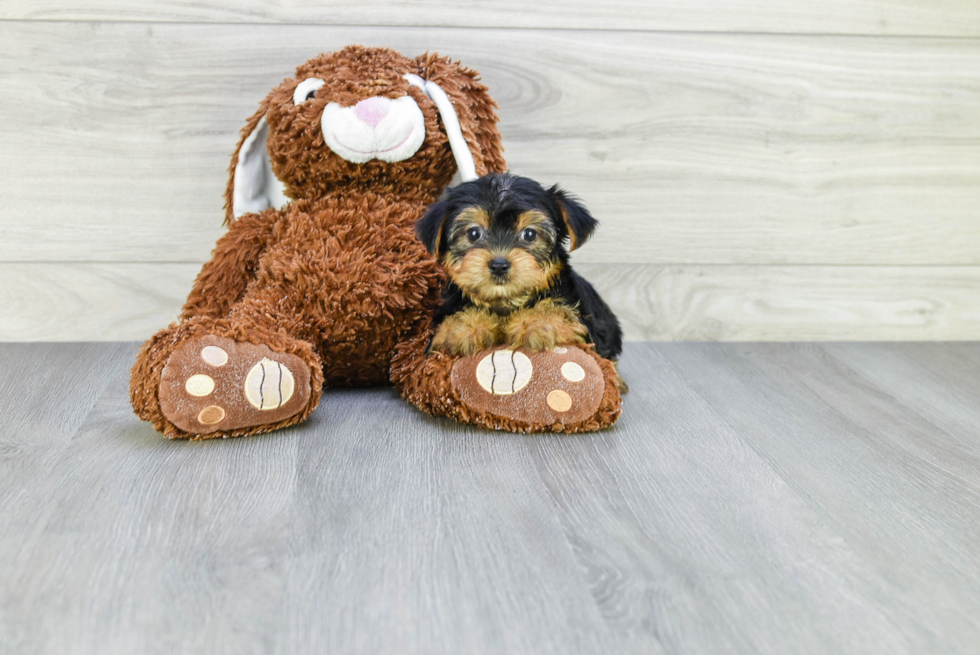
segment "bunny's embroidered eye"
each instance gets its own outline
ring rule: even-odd
[[[294,105],[299,105],[316,97],[316,93],[318,89],[324,86],[325,82],[318,78],[307,78],[298,85],[294,91],[293,100]]]

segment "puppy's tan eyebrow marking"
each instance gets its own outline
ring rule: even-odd
[[[467,207],[458,214],[456,221],[459,222],[468,222],[477,224],[486,229],[488,228],[490,222],[489,217],[484,209],[480,207]]]
[[[541,224],[550,223],[550,219],[545,214],[538,210],[529,210],[520,214],[518,217],[516,228],[518,232],[528,227]]]

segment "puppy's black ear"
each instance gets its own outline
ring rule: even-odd
[[[447,199],[443,198],[430,206],[423,217],[416,223],[415,230],[418,237],[430,253],[438,257],[441,253],[443,228],[449,216],[449,203]]]
[[[578,200],[555,185],[547,191],[558,204],[570,241],[570,250],[574,250],[586,242],[598,226],[598,222]]]

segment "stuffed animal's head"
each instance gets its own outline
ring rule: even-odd
[[[387,192],[410,186],[436,197],[449,183],[458,168],[464,179],[505,170],[494,102],[475,72],[433,53],[410,59],[388,49],[351,46],[334,53],[321,55],[299,66],[295,75],[271,91],[244,129],[231,164],[231,177],[226,193],[227,221],[242,214],[285,205],[292,199],[315,199],[342,185]]]

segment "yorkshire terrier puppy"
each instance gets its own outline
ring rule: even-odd
[[[583,244],[599,224],[580,203],[556,186],[546,190],[534,180],[509,174],[491,174],[449,189],[415,226],[419,238],[443,265],[450,279],[436,317],[437,329],[430,348],[456,355],[470,355],[501,344],[535,350],[549,350],[560,344],[591,342],[600,356],[614,360],[621,352],[622,335],[618,320],[590,283],[571,270],[568,252]]]

